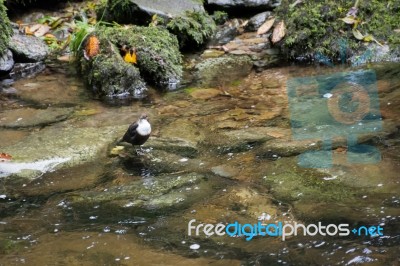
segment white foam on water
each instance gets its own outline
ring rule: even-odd
[[[22,171],[23,170],[35,170],[44,173],[51,171],[58,165],[65,162],[70,160],[70,158],[60,158],[56,157],[51,159],[46,160],[42,160],[34,162],[13,162],[9,161],[5,162],[0,162],[0,177],[3,177],[18,173]]]

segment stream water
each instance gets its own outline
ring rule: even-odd
[[[330,168],[308,169],[298,164],[298,155],[306,147],[292,141],[291,115],[287,93],[288,81],[298,78],[310,78],[314,83],[339,73],[355,73],[361,69],[290,66],[269,69],[238,80],[221,79],[220,85],[213,88],[188,87],[174,92],[162,93],[151,90],[147,99],[119,104],[113,102],[105,103],[93,98],[70,67],[48,68],[38,76],[14,82],[13,89],[3,90],[0,95],[0,152],[10,153],[13,159],[0,165],[3,172],[0,178],[0,265],[310,265],[398,265],[400,246],[400,136],[397,128],[400,124],[400,65],[386,64],[369,66],[368,71],[374,71],[377,79],[372,81],[377,90],[379,109],[374,111],[382,117],[383,127],[365,137],[366,144],[376,147],[381,156],[376,162],[352,163],[347,156],[364,157],[342,143],[332,145],[333,163]],[[383,235],[305,236],[300,233],[283,241],[280,237],[256,236],[249,242],[244,237],[188,235],[188,222],[193,219],[198,223],[234,223],[281,222],[309,224],[349,224],[349,229],[380,225],[383,229]],[[149,142],[144,145],[144,154],[138,155],[129,146],[118,156],[109,155],[117,140],[143,110],[149,114],[153,132]],[[69,158],[80,154],[65,165],[63,161],[52,162],[39,169],[40,175],[7,173],[4,169],[6,163],[36,163],[54,158]],[[311,101],[306,120],[318,122],[327,107]],[[184,149],[170,141],[175,137],[184,140]]]

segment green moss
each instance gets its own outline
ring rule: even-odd
[[[182,73],[182,61],[177,39],[166,30],[161,28],[153,27],[128,26],[122,27],[110,27],[98,26],[92,34],[98,37],[100,44],[99,54],[87,61],[83,56],[82,48],[78,51],[78,55],[81,59],[82,72],[86,78],[89,85],[101,94],[113,95],[127,92],[138,97],[143,93],[145,86],[144,80],[148,83],[153,84],[162,89],[169,88],[170,85],[176,83],[180,80]],[[137,59],[137,64],[132,64],[124,61],[122,55],[121,47],[125,45],[136,49]]]
[[[10,26],[10,22],[7,16],[6,9],[4,5],[4,0],[0,0],[0,55],[4,53],[7,48],[7,47],[9,40],[12,35],[12,30]]]
[[[348,55],[358,49],[364,49],[363,42],[358,40],[353,36],[352,29],[352,25],[345,24],[340,18],[344,18],[349,10],[354,5],[354,1],[341,0],[337,1],[328,0],[316,1],[306,1],[293,7],[289,7],[291,1],[283,0],[281,6],[276,11],[278,18],[285,21],[287,28],[287,33],[282,45],[289,57],[306,56],[311,56],[318,52],[330,57],[334,57],[338,55],[341,48],[338,40],[343,40],[347,42]],[[400,0],[386,1],[372,0],[360,1],[358,16],[362,21],[358,28],[364,35],[371,34],[381,42],[388,41],[390,45],[399,44],[400,35],[392,30],[399,28],[400,24]]]
[[[125,44],[136,48],[137,52],[137,66],[140,70],[141,74],[148,82],[160,85],[169,82],[170,79],[179,79],[182,74],[182,58],[178,46],[178,42],[175,36],[171,35],[167,30],[156,27],[148,27],[133,26],[129,27],[101,27],[95,32],[97,32],[102,43],[110,42],[116,47],[120,47]]]
[[[104,21],[111,22],[116,22],[122,24],[132,24],[130,23],[142,25],[148,24],[151,20],[151,16],[143,13],[139,16],[132,16],[137,10],[137,6],[133,2],[129,0],[101,0],[96,7],[96,13],[98,18]]]
[[[199,46],[205,43],[214,33],[216,29],[216,25],[214,21],[211,16],[204,12],[191,11],[187,11],[185,16],[177,17],[172,19],[167,25],[167,29],[178,37],[179,43],[181,48],[190,46],[195,45]]]
[[[224,23],[228,20],[229,17],[227,13],[223,11],[215,11],[212,15],[212,17],[216,24],[220,25]]]

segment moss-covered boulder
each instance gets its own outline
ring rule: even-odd
[[[195,75],[198,82],[201,86],[220,86],[224,84],[229,84],[232,80],[236,80],[239,78],[247,76],[251,72],[253,65],[250,57],[246,55],[241,55],[237,56],[233,55],[229,55],[216,58],[209,58],[203,61],[196,65],[195,69],[196,69]]]
[[[172,33],[178,37],[179,43],[181,48],[197,47],[205,43],[214,33],[216,29],[216,25],[212,17],[206,13],[200,0],[174,0],[170,1],[162,0],[108,0],[101,3],[97,9],[97,16],[104,21],[112,22],[114,21],[123,24],[149,25],[149,23],[161,27],[165,27]]]
[[[184,16],[177,17],[172,19],[167,25],[167,29],[178,37],[179,43],[181,48],[190,48],[190,47],[203,45],[216,31],[216,25],[213,19],[205,12],[187,11]]]
[[[152,84],[161,89],[174,89],[182,76],[182,61],[177,39],[164,29],[152,27],[128,26],[126,27],[99,27],[91,34],[99,39],[99,53],[88,60],[83,55],[83,51],[80,51],[82,72],[86,78],[89,85],[93,88],[101,95],[113,95],[129,94],[135,97],[143,97],[146,90],[145,87],[145,82]],[[137,62],[128,62],[123,59],[126,52],[123,47],[127,47],[136,51]]]
[[[104,21],[114,21],[119,23],[128,24],[148,25],[152,20],[153,14],[164,19],[168,19],[185,15],[185,11],[193,11],[204,12],[203,4],[201,0],[102,0],[97,10],[98,17],[102,17]]]
[[[395,30],[399,28],[400,22],[399,11],[400,13],[400,0],[395,0],[390,2],[375,0],[364,0],[359,2],[355,19],[360,21],[355,28],[364,36],[370,35],[374,37],[359,38],[358,40],[353,32],[354,23],[351,25],[351,19],[346,22],[341,19],[351,16],[349,13],[356,1],[351,1],[341,0],[337,1],[327,0],[319,1],[315,0],[311,1],[305,1],[296,5],[291,5],[293,1],[283,0],[281,5],[276,9],[277,17],[285,22],[287,29],[286,37],[279,45],[283,47],[289,57],[293,58],[306,56],[311,59],[317,54],[336,59],[340,58],[339,54],[349,57],[355,54],[360,55],[369,47],[364,44],[374,43],[373,38],[377,40],[380,44],[388,43],[391,49],[395,49],[400,43],[400,34]]]
[[[0,0],[0,55],[2,55],[6,50],[9,39],[12,34],[12,30],[10,26],[10,22],[7,16],[6,12],[6,8],[4,5],[4,0]]]

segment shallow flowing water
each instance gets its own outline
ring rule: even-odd
[[[356,77],[361,69],[288,66],[252,73],[244,79],[228,81],[222,77],[219,87],[205,89],[191,87],[168,93],[151,92],[143,101],[126,101],[122,106],[113,102],[103,103],[93,98],[70,68],[50,68],[36,77],[18,81],[0,95],[0,152],[8,152],[13,158],[7,165],[32,163],[42,168],[16,176],[6,173],[4,161],[0,181],[0,265],[288,265],[399,265],[400,229],[400,140],[398,130],[400,123],[400,84],[399,65],[373,65],[367,70],[376,73],[376,79],[366,86],[376,87],[379,107],[374,113],[381,117],[377,129],[365,133],[364,143],[377,148],[380,157],[352,150],[341,140],[332,140],[332,167],[312,169],[299,166],[299,153],[320,145],[315,138],[339,135],[329,134],[300,135],[301,145],[291,140],[299,122],[315,122],[312,126],[317,133],[322,132],[327,106],[321,106],[320,96],[313,102],[313,93],[298,107],[308,114],[303,121],[291,113],[294,102],[287,94],[288,87],[294,79],[303,78],[316,82],[324,82],[338,73],[346,73]],[[284,242],[280,237],[256,236],[248,242],[244,237],[188,235],[188,222],[193,219],[198,223],[276,223],[281,222],[309,224],[349,224],[349,229],[365,226],[382,226],[384,235],[314,236],[289,236]],[[153,129],[152,138],[144,146],[144,154],[138,155],[129,146],[117,156],[109,154],[129,124],[143,111],[149,114]],[[353,163],[349,158],[366,158],[372,161]],[[174,138],[187,141],[172,144]],[[68,158],[66,166],[60,160]],[[64,150],[53,150],[54,146]],[[49,162],[41,159],[57,160]]]

